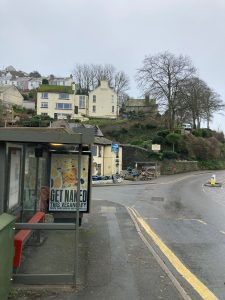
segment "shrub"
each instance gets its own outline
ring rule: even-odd
[[[181,139],[181,135],[180,135],[176,133],[170,133],[166,136],[166,140],[171,144],[178,144]]]
[[[197,137],[199,137],[208,138],[213,136],[213,131],[209,129],[203,128],[199,128],[201,129],[197,129],[193,130],[192,134]]]
[[[143,141],[142,143],[142,147],[146,149],[150,149],[151,150],[152,143],[150,142],[152,141]]]
[[[176,128],[175,133],[181,135],[182,130],[181,129],[177,129]]]
[[[171,132],[168,130],[161,130],[163,131],[159,131],[157,134],[157,135],[162,137],[165,138],[166,138],[166,136]]]
[[[135,140],[131,142],[131,145],[136,145],[141,147],[143,142],[140,140]]]
[[[214,135],[217,140],[222,143],[225,143],[225,139],[224,134],[223,132],[215,132]]]
[[[157,127],[157,125],[152,123],[148,123],[150,124],[146,124],[145,127],[147,129],[156,129]]]
[[[157,152],[151,151],[148,153],[148,158],[152,160],[162,160],[162,158],[163,154],[161,152]]]
[[[120,134],[124,134],[128,133],[128,130],[125,128],[121,128],[120,132],[122,133]]]
[[[113,138],[117,139],[120,135],[120,134],[119,130],[112,130],[110,133],[110,131],[106,133]]]
[[[138,129],[136,128],[141,128],[141,124],[139,123],[135,123],[134,126],[133,124],[131,128]]]
[[[200,169],[209,170],[224,170],[225,168],[225,161],[223,160],[206,160],[204,161],[199,161],[198,164]]]
[[[178,157],[178,153],[171,151],[163,151],[163,159],[177,159]]]
[[[152,139],[152,144],[158,144],[162,145],[165,144],[166,141],[164,137],[157,135]]]

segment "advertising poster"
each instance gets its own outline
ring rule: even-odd
[[[78,171],[78,155],[72,154],[52,154],[51,161],[51,183],[50,192],[49,207],[49,211],[68,211],[72,212],[76,211],[77,195]],[[80,211],[84,212],[88,210],[88,190],[89,184],[88,180],[89,166],[89,155],[84,155],[86,156],[82,156],[81,165],[81,174],[80,197]]]
[[[20,149],[12,148],[10,152],[10,169],[9,188],[9,209],[19,204],[20,183],[20,178],[21,158],[21,151]]]

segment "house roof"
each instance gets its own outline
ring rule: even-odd
[[[100,137],[96,136],[94,138],[94,144],[110,145],[112,144],[112,141],[104,137]]]
[[[66,121],[68,120],[58,120],[53,122],[52,121],[51,127],[54,128],[69,128],[73,130],[76,132],[80,131],[80,132],[86,129],[87,129],[91,130],[94,134],[94,135],[99,137],[103,137],[103,134],[98,126],[94,125],[79,123],[70,123]]]
[[[70,77],[58,77],[50,78],[49,76],[49,80],[52,81],[64,80],[73,79]]]
[[[16,86],[12,85],[7,85],[3,86],[0,86],[0,92],[3,93],[7,90],[10,89],[16,90],[19,94],[21,94],[17,88]]]
[[[61,86],[53,85],[43,84],[38,88],[38,92],[42,92],[55,93],[63,93],[74,94],[74,92],[72,88],[72,86]]]
[[[151,99],[127,99],[126,104],[124,105],[129,106],[135,107],[136,105],[137,107],[144,106],[142,107],[154,106],[156,105],[155,100]]]

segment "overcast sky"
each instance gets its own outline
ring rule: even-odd
[[[134,97],[141,96],[141,92],[137,90],[134,78],[136,71],[141,65],[145,55],[153,55],[167,50],[177,55],[182,54],[189,56],[198,70],[199,76],[225,100],[225,0],[101,0],[40,0],[36,1],[24,0],[0,0],[0,68],[12,65],[17,69],[29,72],[37,69],[43,75],[48,75],[52,73],[56,75],[67,76],[71,73],[76,63],[112,64],[119,70],[125,71],[130,77],[131,81],[129,94]],[[216,115],[213,122],[212,127],[217,130],[225,130],[225,116]]]

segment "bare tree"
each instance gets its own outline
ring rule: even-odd
[[[4,101],[0,100],[0,121],[4,120],[3,119],[3,113],[4,109],[3,106],[3,102]]]
[[[75,81],[79,86],[81,90],[85,93],[88,93],[92,88],[93,80],[93,76],[92,71],[93,73],[92,67],[86,64],[77,64],[75,67],[73,74]]]
[[[203,116],[207,123],[207,127],[209,130],[209,124],[213,117],[213,115],[215,112],[224,111],[225,109],[225,105],[218,94],[211,89],[209,88],[207,93],[203,100],[202,106],[203,108]]]
[[[184,81],[180,86],[178,94],[179,100],[179,107],[178,114],[180,117],[183,113],[183,116],[186,118],[181,121],[188,121],[191,119],[192,125],[193,123],[193,128],[200,128],[202,117],[203,119],[203,102],[209,90],[207,84],[202,80],[197,77],[193,77]]]
[[[79,85],[81,89],[87,93],[94,89],[100,85],[101,80],[108,80],[109,84],[116,92],[119,97],[128,90],[129,86],[129,79],[127,75],[122,71],[117,72],[114,66],[110,64],[103,65],[95,64],[87,65],[89,64],[77,64],[73,72],[74,77],[75,81]]]
[[[127,75],[122,71],[119,71],[115,74],[114,79],[114,88],[117,94],[118,95],[126,92],[129,88],[129,79]]]
[[[169,129],[174,130],[175,123],[176,119],[176,113],[179,103],[178,92],[181,84],[186,80],[192,76],[196,71],[192,64],[191,60],[186,56],[181,55],[177,57],[169,52],[165,52],[152,56],[146,56],[140,69],[138,69],[137,76],[137,80],[139,87],[143,92],[145,94],[151,95],[158,100],[160,105],[163,106],[167,113],[169,121]]]
[[[179,113],[178,111],[179,116],[185,115],[186,121],[190,116],[193,124],[193,128],[200,128],[201,124],[201,120],[205,120],[207,123],[207,128],[209,128],[209,124],[211,120],[214,113],[223,110],[225,106],[218,94],[217,94],[211,89],[208,86],[205,82],[197,77],[193,77],[183,82],[181,86],[178,94],[180,99],[179,102]],[[182,113],[186,111],[186,114]]]

